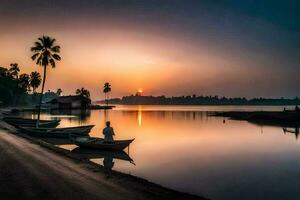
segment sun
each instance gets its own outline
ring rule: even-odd
[[[138,89],[136,95],[138,96],[142,96],[143,92],[143,90],[142,89]]]

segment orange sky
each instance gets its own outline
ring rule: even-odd
[[[219,69],[215,66],[222,62],[222,58],[204,53],[198,54],[201,49],[197,49],[197,55],[193,54],[195,47],[190,46],[175,39],[146,35],[129,32],[111,30],[101,31],[96,30],[94,31],[81,31],[76,33],[58,32],[49,35],[55,37],[62,48],[61,55],[63,60],[58,63],[55,69],[48,68],[48,74],[46,88],[51,90],[61,87],[65,94],[72,93],[77,87],[85,87],[91,90],[93,97],[100,98],[102,94],[100,93],[99,88],[107,81],[111,83],[113,87],[113,96],[135,93],[141,87],[147,94],[164,94],[169,88],[176,87],[184,92],[181,88],[185,84],[191,84],[200,80],[204,84],[208,79],[213,79]],[[30,60],[30,53],[29,49],[34,41],[39,35],[38,33],[32,33],[25,37],[21,34],[9,35],[0,39],[1,45],[6,50],[6,54],[1,54],[0,58],[5,66],[12,62],[17,62],[21,66],[21,70],[28,73],[33,70],[37,70],[42,73],[42,69]]]
[[[184,41],[177,40],[177,38],[167,38],[158,34],[154,35],[126,31],[110,30],[108,29],[104,31],[100,30],[65,31],[52,33],[47,34],[55,37],[62,49],[61,53],[62,61],[58,63],[55,69],[49,68],[47,76],[46,89],[55,90],[61,86],[64,94],[73,94],[76,88],[84,87],[90,90],[94,99],[102,98],[103,94],[101,93],[100,89],[105,82],[110,82],[113,88],[112,96],[126,95],[135,93],[140,88],[144,90],[145,94],[156,95],[167,94],[165,95],[195,94],[209,94],[212,87],[218,87],[222,88],[224,79],[238,75],[256,73],[248,68],[239,66],[240,61],[228,56],[226,58],[218,52],[211,52],[207,51],[206,45],[203,41],[203,47],[194,46]],[[31,53],[29,49],[36,38],[40,35],[38,32],[25,34],[23,32],[6,35],[0,38],[0,42],[3,49],[6,49],[6,53],[0,55],[0,59],[5,67],[13,62],[17,62],[21,66],[21,70],[28,73],[33,70],[37,70],[42,74],[42,68],[37,66],[30,58]],[[248,62],[244,59],[243,63],[244,65]]]

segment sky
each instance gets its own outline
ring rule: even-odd
[[[5,67],[12,63],[19,63],[22,72],[28,73],[35,70],[42,73],[42,68],[36,65],[31,59],[30,48],[39,36],[46,35],[56,38],[57,42],[61,47],[61,61],[57,63],[56,68],[48,67],[47,72],[46,89],[55,90],[60,87],[65,95],[74,94],[75,90],[82,87],[89,89],[93,99],[103,99],[102,87],[105,82],[110,82],[112,86],[111,97],[118,97],[126,95],[135,94],[137,90],[142,89],[145,95],[163,95],[170,96],[193,95],[213,95],[237,97],[244,96],[249,98],[256,97],[291,97],[300,96],[300,2],[289,0],[284,1],[274,0],[115,0],[5,0],[0,0],[0,65]]]

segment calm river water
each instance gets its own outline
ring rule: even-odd
[[[300,143],[295,133],[285,133],[281,127],[261,126],[242,121],[234,121],[223,118],[209,117],[206,111],[237,110],[282,110],[284,107],[228,106],[117,106],[117,108],[109,111],[97,110],[86,113],[75,111],[71,113],[60,113],[44,114],[42,118],[61,118],[61,127],[89,124],[96,124],[90,135],[102,138],[102,130],[106,120],[110,120],[116,134],[116,139],[123,139],[136,138],[129,150],[129,155],[135,163],[120,159],[114,159],[113,169],[145,178],[156,183],[178,190],[200,195],[216,200],[231,199],[300,199]],[[103,158],[94,158],[92,161],[103,165]],[[72,150],[75,145],[62,145],[62,147]]]

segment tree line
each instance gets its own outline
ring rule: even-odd
[[[189,96],[179,96],[175,97],[157,96],[146,96],[133,95],[129,96],[125,96],[121,98],[116,98],[108,100],[110,104],[140,105],[300,105],[300,99],[297,97],[291,99],[283,98],[256,98],[248,99],[244,97],[231,98],[214,96],[199,96],[195,95]]]
[[[0,100],[3,105],[13,105],[11,106],[17,105],[36,104],[38,96],[37,92],[37,88],[40,86],[42,81],[40,72],[34,71],[29,74],[21,73],[20,67],[17,63],[13,63],[8,67],[0,67]],[[59,89],[55,92],[47,91],[45,94],[45,99],[52,98],[61,94],[61,89]]]

